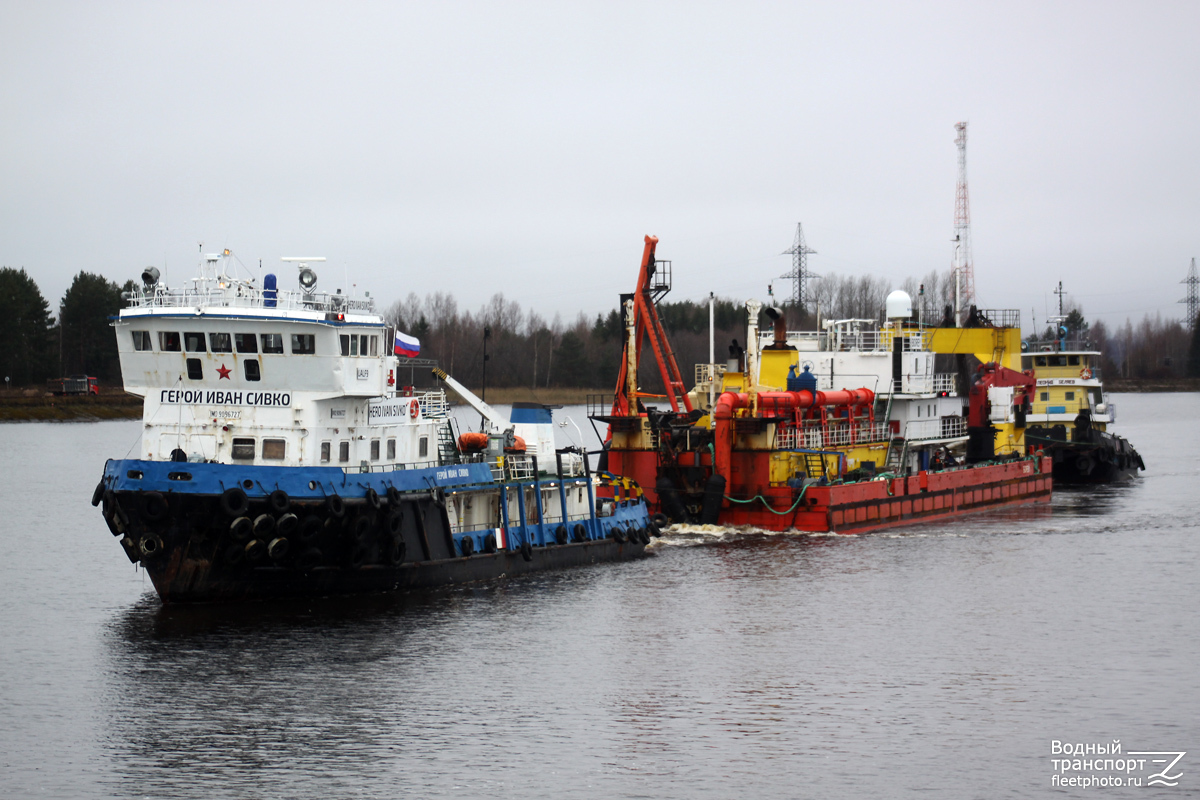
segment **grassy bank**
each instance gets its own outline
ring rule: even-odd
[[[0,421],[12,422],[27,421],[92,421],[112,419],[140,419],[142,415],[142,398],[129,395],[120,390],[103,390],[99,396],[56,396],[41,390],[13,390],[0,391]]]

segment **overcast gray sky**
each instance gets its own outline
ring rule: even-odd
[[[1200,14],[1199,3],[459,3],[64,3],[0,0],[0,264],[29,269],[53,307],[80,268],[123,282],[154,263],[176,281],[193,275],[198,249],[230,248],[256,270],[259,259],[295,286],[279,255],[325,255],[322,289],[350,281],[387,303],[409,292],[452,291],[472,311],[497,291],[548,316],[608,310],[634,283],[644,233],[660,236],[659,256],[674,259],[675,298],[764,296],[771,281],[783,295],[795,225],[804,222],[814,272],[881,275],[894,282],[950,266],[956,172],[953,123],[969,120],[968,160],[975,268],[980,306],[1035,310],[1040,323],[1059,279],[1090,315],[1116,324],[1149,312],[1182,318],[1188,260],[1200,254]]]

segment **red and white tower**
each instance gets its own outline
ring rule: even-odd
[[[953,271],[955,282],[955,316],[957,323],[961,325],[966,311],[975,300],[975,284],[970,239],[970,223],[968,190],[966,168],[966,150],[967,122],[959,122],[954,126],[957,133],[955,142],[958,150],[958,178],[956,192],[954,223],[954,248]]]

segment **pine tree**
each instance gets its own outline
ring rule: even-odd
[[[41,383],[57,370],[57,358],[52,354],[50,346],[52,327],[48,304],[33,279],[22,269],[3,267],[0,271],[0,367],[5,372],[0,378],[10,378],[13,385],[21,386]]]

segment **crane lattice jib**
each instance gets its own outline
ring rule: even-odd
[[[669,271],[659,272],[659,265],[669,266],[669,262],[655,262],[656,238],[647,234],[636,291],[633,297],[634,305],[635,332],[634,336],[636,363],[640,364],[644,337],[649,339],[668,398],[675,413],[691,412],[692,408],[676,359],[657,312],[656,302],[670,290]],[[628,353],[623,352],[614,400],[613,416],[637,415],[636,403],[630,409],[630,400],[625,389],[627,385]]]

